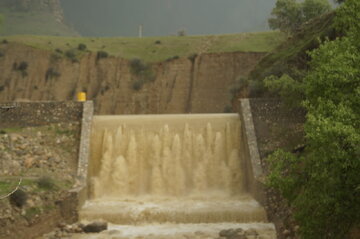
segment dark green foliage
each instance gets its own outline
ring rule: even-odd
[[[144,62],[139,59],[135,58],[130,61],[130,65],[132,73],[135,74],[139,74],[145,70],[146,70],[146,66]]]
[[[55,50],[56,53],[63,54],[63,51],[61,49],[57,48]]]
[[[161,41],[160,40],[156,40],[155,43],[156,45],[160,45],[161,43]]]
[[[133,80],[132,86],[133,90],[137,91],[141,90],[142,87],[144,83],[144,81],[140,80],[135,80],[134,82]]]
[[[78,50],[80,51],[84,51],[88,48],[87,47],[85,44],[81,43],[78,45]]]
[[[182,30],[178,30],[177,35],[178,36],[180,37],[188,35],[186,34],[186,30],[184,29],[180,29]]]
[[[293,78],[286,74],[285,74],[280,77],[272,76],[270,76],[264,79],[264,86],[271,92],[281,97],[289,107],[293,107],[300,106],[301,102],[304,98],[304,85],[302,81],[297,81],[293,79]]]
[[[28,67],[28,63],[24,61],[20,62],[21,63],[17,66],[17,70],[20,71],[26,71]]]
[[[15,63],[17,62],[13,63],[13,67],[11,68],[15,71],[17,71],[21,72],[22,76],[25,77],[27,76],[27,73],[28,63],[24,61],[20,62],[19,64]]]
[[[193,62],[194,62],[196,58],[198,55],[195,53],[189,56],[188,57],[189,60]]]
[[[26,192],[20,189],[19,189],[14,192],[14,193],[10,195],[9,199],[11,204],[18,207],[23,207],[26,203],[28,197]]]
[[[104,59],[102,58],[106,58],[110,55],[105,51],[98,51],[97,54],[97,60]]]
[[[166,62],[168,62],[179,59],[180,57],[176,55],[176,56],[171,57],[167,59],[166,58]]]
[[[8,44],[8,40],[7,39],[3,39],[2,42],[2,44]]]
[[[39,188],[46,190],[52,190],[56,188],[56,185],[54,181],[51,177],[47,176],[42,176],[44,177],[40,177],[37,181],[37,184]]]
[[[54,69],[55,68],[50,67],[47,71],[45,75],[45,77],[46,81],[50,80],[50,79],[59,77],[62,75],[59,72]]]
[[[319,47],[321,41],[328,39],[332,40],[341,35],[335,30],[334,21],[335,13],[331,11],[331,13],[323,15],[318,18],[314,19],[308,24],[304,25],[295,35],[282,44],[272,53],[264,57],[250,74],[249,77],[249,82],[256,85],[254,90],[250,90],[250,96],[253,97],[266,96],[264,97],[274,96],[273,92],[266,91],[263,81],[266,77],[273,76],[280,78],[282,75],[286,74],[296,81],[302,81],[308,70],[308,62],[310,58],[306,52],[310,51]]]
[[[311,52],[310,70],[304,81],[305,100],[304,105],[307,111],[307,120],[305,124],[306,144],[306,150],[300,157],[281,151],[277,151],[269,157],[271,172],[268,179],[270,185],[280,190],[294,209],[296,219],[299,223],[301,236],[306,239],[344,239],[352,227],[359,225],[360,221],[360,116],[360,45],[358,39],[360,32],[360,2],[356,0],[348,0],[339,8],[337,16],[337,24],[342,25],[345,30],[346,36],[332,41],[325,41],[320,48]]]
[[[65,52],[65,56],[73,62],[73,63],[78,62],[76,51],[74,49],[70,49]]]
[[[132,88],[137,91],[141,89],[144,84],[147,83],[155,81],[156,79],[155,75],[151,67],[151,65],[144,63],[142,60],[138,59],[132,59],[130,62],[130,66],[132,74],[133,74],[137,77],[133,79]]]
[[[331,10],[331,6],[327,0],[306,0],[302,2],[295,0],[277,0],[275,8],[273,9],[271,13],[273,17],[268,20],[271,29],[279,29],[282,31],[290,33],[296,30],[304,23],[315,17],[317,17]]]

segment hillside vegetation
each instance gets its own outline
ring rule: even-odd
[[[174,36],[158,37],[134,38],[93,38],[71,37],[38,36],[30,35],[8,36],[0,38],[0,42],[5,39],[9,42],[15,42],[24,44],[36,48],[60,52],[65,52],[72,49],[77,50],[80,44],[84,45],[81,52],[88,51],[95,52],[104,51],[111,55],[121,57],[127,59],[131,59],[138,58],[148,62],[158,62],[173,58],[182,57],[188,57],[194,54],[206,53],[229,52],[268,52],[272,50],[284,40],[284,34],[277,31],[271,31],[269,32],[246,33],[227,35],[201,36],[186,36],[178,37]]]
[[[2,0],[0,3],[0,15],[3,15],[4,19],[2,29],[0,29],[0,34],[3,35],[29,34],[42,35],[65,36],[78,36],[79,34],[69,26],[65,24],[64,20],[63,11],[58,0],[35,0],[37,1],[20,0],[16,1],[12,0]]]
[[[294,79],[300,81],[308,68],[308,63],[310,59],[308,52],[319,47],[321,40],[327,39],[333,39],[341,33],[336,32],[334,25],[335,12],[331,12],[314,19],[306,24],[285,41],[275,48],[271,53],[264,57],[251,73],[249,77],[249,82],[252,82],[254,87],[250,91],[252,96],[268,95],[270,93],[264,89],[264,84],[263,82],[266,77],[273,76],[280,77],[285,73]]]

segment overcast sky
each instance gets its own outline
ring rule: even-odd
[[[138,33],[138,25],[144,24],[144,36],[159,36],[175,34],[181,29],[185,29],[188,35],[220,34],[244,32],[255,31],[263,31],[268,29],[267,22],[276,0],[61,0],[67,21],[81,34],[85,36],[136,36]]]

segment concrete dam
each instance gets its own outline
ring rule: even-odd
[[[275,226],[268,221],[265,210],[251,193],[252,175],[249,171],[249,163],[245,156],[242,138],[242,123],[238,114],[186,114],[182,115],[149,115],[97,116],[93,117],[87,182],[88,188],[88,199],[79,211],[80,221],[104,220],[108,222],[111,234],[78,235],[74,238],[217,238],[220,230],[232,228],[257,231],[253,236],[243,238],[276,239]]]

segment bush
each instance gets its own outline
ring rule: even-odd
[[[136,75],[138,75],[145,70],[146,70],[146,65],[139,59],[135,58],[130,61],[130,65],[132,73]]]
[[[156,44],[158,45],[162,43],[161,42],[160,40],[156,40],[155,43]]]
[[[55,189],[56,185],[54,181],[51,177],[47,176],[42,176],[44,177],[40,177],[37,181],[37,184],[39,188],[47,190],[51,190]]]
[[[132,85],[133,90],[137,91],[141,90],[141,87],[142,89],[144,83],[143,81],[138,79],[139,80],[135,80]]]
[[[45,75],[45,77],[46,81],[50,80],[52,78],[56,78],[61,76],[62,75],[53,68],[51,66],[47,71]]]
[[[24,61],[20,62],[20,64],[15,63],[17,62],[13,63],[13,67],[12,68],[13,70],[21,72],[23,77],[27,76],[27,72],[26,71],[28,67],[28,63]]]
[[[56,53],[63,54],[63,51],[61,49],[57,48],[55,50]]]
[[[28,67],[28,63],[24,61],[20,62],[20,63],[17,68],[18,71],[26,71]]]
[[[98,51],[97,54],[97,60],[104,59],[102,58],[106,58],[110,55],[105,51]]]
[[[189,60],[193,62],[194,62],[197,56],[198,56],[195,52],[194,54],[192,54],[189,56],[188,57]]]
[[[2,44],[8,44],[8,40],[7,39],[3,39]]]
[[[175,60],[180,58],[180,57],[176,55],[176,56],[171,57],[166,60],[167,62]]]
[[[87,47],[85,44],[81,43],[78,45],[78,50],[80,51],[84,51],[88,48]]]
[[[177,36],[182,37],[182,36],[186,36],[186,30],[184,29],[180,29],[182,30],[178,30],[177,35]]]
[[[16,206],[19,207],[23,207],[26,203],[28,197],[26,192],[20,189],[14,192],[14,193],[10,195],[9,199],[11,204]]]
[[[78,62],[77,56],[75,50],[73,49],[69,49],[71,50],[67,50],[65,53],[65,56],[73,62]]]

